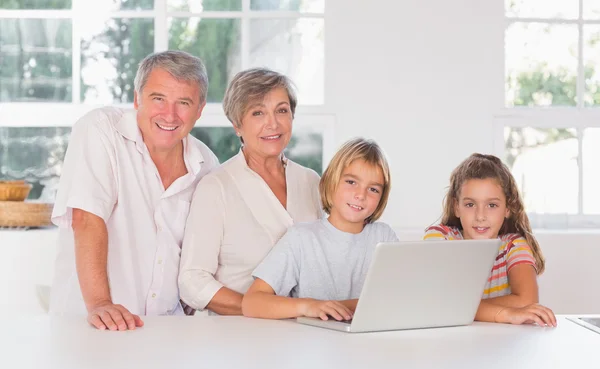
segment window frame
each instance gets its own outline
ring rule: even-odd
[[[503,159],[506,153],[504,135],[505,127],[513,127],[524,128],[528,127],[544,129],[549,128],[572,128],[576,130],[578,142],[578,155],[577,159],[579,179],[578,184],[578,214],[551,214],[527,212],[533,228],[563,229],[568,228],[600,228],[600,215],[583,213],[583,203],[584,199],[583,186],[583,133],[586,128],[600,128],[600,106],[585,106],[583,97],[585,93],[584,54],[584,25],[600,25],[600,19],[594,20],[588,20],[583,18],[583,0],[579,0],[579,10],[577,18],[543,18],[507,16],[506,7],[503,8],[505,21],[502,40],[506,42],[506,30],[514,23],[567,24],[576,24],[578,29],[577,54],[577,105],[572,107],[524,107],[520,106],[506,107],[506,50],[505,43],[502,44],[504,57],[502,61],[502,99],[501,104],[493,118],[492,128],[493,132],[493,153]]]

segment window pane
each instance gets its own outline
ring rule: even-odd
[[[168,8],[169,11],[187,11],[196,13],[204,11],[237,11],[241,10],[241,0],[167,0]]]
[[[325,0],[251,0],[251,10],[261,11],[262,10],[270,10],[293,11],[316,13],[323,13]]]
[[[584,25],[584,51],[585,85],[584,101],[586,106],[596,105],[600,104],[600,68],[598,68],[600,61],[600,26],[596,25]]]
[[[169,18],[169,49],[186,51],[193,55],[200,57],[205,63],[209,79],[208,102],[221,102],[228,82],[241,68],[240,33],[240,19],[201,19],[197,17],[192,18]]]
[[[583,185],[583,212],[586,214],[600,214],[600,132],[600,128],[589,128],[584,130],[582,146]]]
[[[92,11],[96,14],[104,14],[109,11],[128,10],[150,10],[154,8],[154,0],[93,0],[95,1],[86,2],[85,6],[88,11]]]
[[[323,169],[323,140],[322,133],[316,129],[306,126],[298,126],[294,128],[292,137],[285,151],[285,155],[292,160],[300,164],[310,168],[321,174]],[[236,136],[232,127],[194,127],[191,134],[206,144],[212,150],[222,163],[238,153],[240,148],[240,139]]]
[[[559,1],[537,0],[505,0],[506,15],[510,17],[546,18],[577,18],[579,9],[579,1],[575,0]]]
[[[507,107],[518,106],[576,106],[576,101],[578,37],[577,26],[573,25],[565,25],[534,23],[514,23],[509,26],[506,32],[505,54],[506,62],[506,103]]]
[[[0,101],[49,101],[72,102],[72,29],[70,20],[56,19],[1,19],[0,24]]]
[[[128,10],[143,9],[145,10],[154,8],[154,0],[113,0],[116,4],[116,8],[123,10]]]
[[[579,175],[578,158],[578,142],[576,129],[553,129],[525,128],[505,127],[506,164],[510,167],[523,196],[527,212],[546,214],[576,214],[578,210]]]
[[[70,132],[71,128],[34,128],[30,127],[24,128],[0,127],[0,180],[19,180],[24,179],[34,185],[29,195],[29,199],[37,199],[48,202],[54,202]]]
[[[324,24],[323,19],[305,19],[253,19],[251,23],[250,46],[250,67],[266,66],[283,73],[290,77],[298,88],[298,96],[299,104],[324,104]]]
[[[600,17],[600,0],[583,0],[583,15],[584,19],[599,19]]]
[[[72,0],[55,0],[51,1],[45,0],[0,0],[0,9],[71,9]]]
[[[101,20],[94,22],[89,22],[82,39],[81,47],[82,51],[81,71],[82,83],[82,100],[86,103],[99,103],[104,104],[132,102],[134,89],[133,83],[139,62],[146,56],[154,51],[154,28],[152,19],[130,18],[116,18],[107,20]]]

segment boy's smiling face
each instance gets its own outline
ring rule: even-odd
[[[341,176],[332,199],[332,205],[329,220],[335,227],[345,232],[352,233],[360,233],[364,226],[364,221],[374,213],[381,199],[384,185],[384,179],[382,171],[378,166],[369,164],[363,160],[359,159],[354,161],[344,169]]]

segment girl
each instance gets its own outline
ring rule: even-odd
[[[545,261],[538,243],[533,235],[515,180],[507,167],[496,157],[491,155],[473,154],[459,165],[451,174],[450,184],[445,200],[441,224],[426,229],[425,240],[488,239],[501,238],[503,242],[486,285],[475,319],[481,321],[518,324],[533,323],[543,326],[556,326],[556,318],[551,310],[538,304],[538,293],[537,276],[544,271]]]
[[[316,221],[297,224],[290,228],[253,273],[255,280],[245,295],[241,305],[244,316],[276,319],[291,318],[301,316],[318,317],[326,321],[330,316],[337,320],[347,320],[352,319],[376,243],[397,241],[396,235],[388,225],[375,222],[382,214],[386,206],[391,186],[388,163],[382,151],[375,142],[359,138],[347,142],[335,155],[320,181],[321,204],[329,217]]]

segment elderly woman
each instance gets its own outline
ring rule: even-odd
[[[260,68],[239,72],[230,83],[223,101],[224,110],[242,143],[240,152],[201,180],[195,192],[187,222],[182,249],[179,279],[180,296],[185,303],[196,309],[208,309],[220,315],[241,315],[242,296],[253,282],[251,273],[290,226],[295,223],[316,220],[322,216],[318,191],[319,176],[315,172],[284,157],[283,152],[291,138],[293,121],[297,100],[290,80],[285,76],[270,70]]]

